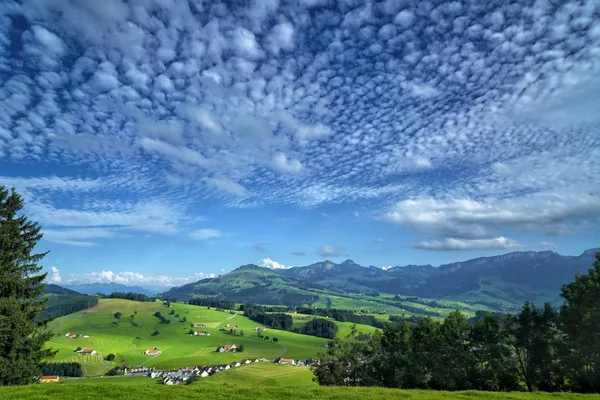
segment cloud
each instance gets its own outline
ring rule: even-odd
[[[189,237],[193,239],[202,240],[212,239],[217,238],[221,236],[221,234],[218,230],[205,228],[206,229],[200,229],[189,233]]]
[[[327,245],[318,249],[318,254],[323,257],[340,257],[344,255],[344,249],[340,247],[336,247],[328,245]]]
[[[307,253],[304,251],[293,251],[289,254],[296,256],[305,256]]]
[[[99,228],[80,228],[76,229],[45,229],[42,231],[44,239],[55,243],[76,246],[89,247],[98,244],[95,242],[87,241],[84,239],[102,239],[118,237],[117,230],[113,229]]]
[[[79,284],[102,283],[110,283],[112,282],[130,286],[137,285],[163,288],[166,290],[172,287],[186,284],[207,278],[213,278],[217,275],[213,273],[207,273],[201,272],[186,276],[147,275],[137,272],[128,271],[114,272],[111,270],[103,270],[99,272],[92,272],[81,274],[69,274],[67,278],[62,279],[62,284]]]
[[[49,276],[48,282],[54,284],[60,284],[62,280],[59,270],[55,267],[51,267],[50,278]]]
[[[283,153],[276,153],[273,157],[273,165],[275,169],[281,172],[288,173],[297,173],[301,171],[303,167],[302,163],[298,160],[290,159]]]
[[[143,149],[149,152],[155,152],[173,160],[180,161],[185,163],[202,167],[207,167],[211,165],[211,162],[207,159],[199,152],[182,146],[174,146],[163,141],[147,138],[142,138],[139,143]]]
[[[395,267],[392,266],[383,266],[380,268],[384,271],[390,270],[391,269]]]
[[[223,178],[209,178],[205,180],[207,185],[216,189],[221,192],[231,195],[241,197],[248,196],[248,191],[242,185],[229,179]]]
[[[504,250],[517,249],[521,246],[516,241],[503,237],[496,237],[498,238],[484,239],[466,239],[448,238],[438,241],[424,241],[412,244],[411,247],[425,250],[448,251],[471,250],[495,250],[499,249]]]
[[[291,266],[286,266],[275,261],[269,258],[265,258],[261,260],[260,259],[259,266],[266,268],[273,269],[285,269],[294,268]]]

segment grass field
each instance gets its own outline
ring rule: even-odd
[[[355,324],[351,322],[341,322],[330,319],[333,322],[338,326],[338,331],[336,335],[339,338],[343,338],[349,335],[352,331],[352,327],[355,326],[357,332],[364,333],[371,333],[376,332],[377,328],[367,325],[361,324]],[[324,318],[324,317],[305,314],[295,314],[291,314],[293,318],[293,328],[300,328],[303,326],[313,318]]]
[[[238,400],[259,399],[263,400],[280,399],[329,399],[344,400],[395,399],[418,400],[448,400],[452,399],[467,400],[577,400],[600,400],[600,395],[583,395],[564,393],[499,393],[467,391],[463,392],[447,392],[369,388],[302,386],[237,385],[230,382],[219,384],[205,384],[201,381],[192,385],[164,386],[166,385],[140,383],[142,380],[127,382],[114,378],[104,380],[96,378],[82,381],[81,385],[60,384],[32,385],[21,387],[0,387],[0,398],[5,399],[35,400],[51,398],[75,400],[92,399],[124,399],[128,400],[165,398],[182,399]]]
[[[140,365],[169,369],[193,365],[206,365],[226,363],[241,359],[258,357],[273,358],[284,355],[288,357],[304,359],[314,357],[322,350],[326,340],[320,338],[283,331],[269,329],[263,334],[280,339],[278,343],[257,339],[254,335],[256,323],[243,316],[197,306],[174,303],[171,308],[164,307],[160,302],[146,303],[117,299],[102,299],[96,307],[65,316],[52,321],[49,328],[57,335],[49,342],[49,346],[58,351],[52,362],[81,362],[85,375],[91,376],[103,374],[113,366],[125,362],[131,366]],[[242,353],[216,353],[216,347],[227,343],[243,344],[246,350]],[[191,323],[203,323],[211,335],[207,337],[197,337],[188,335]],[[244,330],[244,336],[234,336],[218,330],[229,323],[238,324],[238,332]],[[98,356],[79,355],[74,351],[78,347],[93,348],[99,352]],[[143,354],[146,349],[151,349],[156,347],[164,353],[160,356],[150,357]],[[170,320],[170,324],[163,324],[153,315],[158,310]],[[63,335],[68,332],[90,336],[88,338],[65,339]],[[110,353],[116,354],[115,362],[109,362],[102,359]],[[113,316],[116,312],[123,314],[118,319]],[[179,318],[169,314],[173,309]],[[184,323],[178,322],[184,317],[188,320]],[[156,329],[160,334],[151,336]]]

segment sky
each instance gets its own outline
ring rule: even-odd
[[[298,267],[327,259],[337,262],[350,258],[363,265],[438,264],[514,251],[549,250],[575,255],[600,243],[600,4],[596,1],[461,1],[266,0],[225,2],[193,0],[32,0],[15,2],[8,0],[0,3],[0,185],[16,188],[26,201],[24,213],[41,224],[44,235],[37,248],[50,251],[43,264],[50,283],[107,282],[168,287],[218,275],[250,262],[270,268]]]

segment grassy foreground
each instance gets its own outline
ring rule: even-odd
[[[247,386],[224,383],[220,385],[206,385],[200,384],[172,386],[123,383],[118,383],[116,378],[112,378],[109,382],[97,382],[101,379],[88,379],[89,384],[81,385],[61,385],[57,384],[33,385],[22,387],[0,387],[0,399],[46,399],[50,398],[75,400],[82,399],[154,399],[159,398],[182,399],[194,399],[201,398],[214,400],[223,399],[231,400],[264,399],[355,399],[359,400],[376,399],[400,399],[423,400],[454,399],[486,399],[535,400],[539,399],[566,400],[576,399],[595,400],[600,399],[600,395],[585,395],[562,393],[549,394],[545,393],[498,393],[469,391],[461,392],[446,392],[373,388],[324,387],[314,386]]]

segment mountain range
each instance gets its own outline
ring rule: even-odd
[[[371,293],[378,292],[435,299],[446,299],[472,302],[520,305],[525,301],[560,303],[560,286],[573,280],[576,274],[585,272],[592,267],[597,249],[585,250],[580,256],[564,256],[552,251],[529,252],[514,252],[498,256],[484,257],[434,267],[430,265],[416,265],[398,266],[386,269],[362,266],[349,259],[339,264],[329,261],[320,262],[303,267],[273,270],[252,265],[242,266],[222,276],[202,280],[169,290],[162,295],[177,300],[185,300],[199,296],[210,296],[223,297],[231,300],[269,304],[310,304],[327,290],[337,293]]]
[[[112,282],[108,283],[91,283],[69,284],[62,285],[62,287],[81,293],[89,295],[97,294],[98,293],[108,295],[115,292],[132,292],[152,296],[156,294],[156,291],[138,286],[130,286]]]

